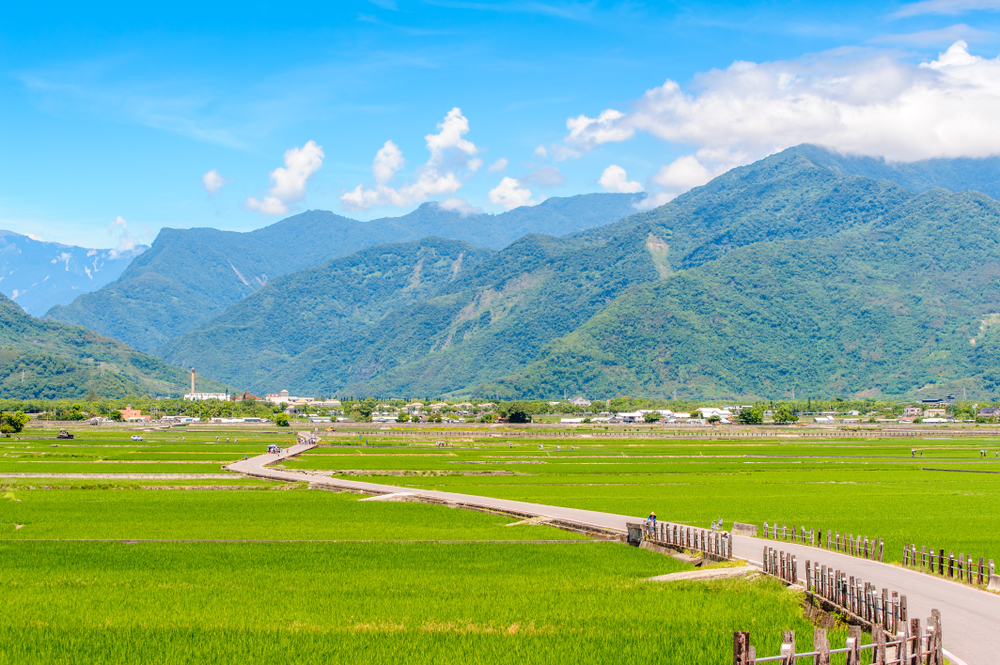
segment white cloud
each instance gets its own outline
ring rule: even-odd
[[[498,158],[488,169],[488,173],[495,173],[504,171],[507,167],[509,163],[506,158]]]
[[[605,169],[599,181],[604,190],[608,192],[625,193],[634,193],[643,191],[643,185],[636,181],[628,181],[626,170],[620,166],[612,164]]]
[[[203,185],[209,194],[213,195],[226,184],[231,181],[222,177],[216,169],[212,169],[204,174],[202,178]]]
[[[354,189],[341,193],[341,203],[347,210],[362,210],[381,205],[404,207],[425,201],[430,197],[454,193],[463,186],[465,180],[477,171],[484,162],[477,156],[480,148],[463,137],[470,130],[468,121],[457,107],[452,109],[438,126],[439,133],[424,136],[430,156],[428,161],[417,169],[415,182],[407,182],[397,188],[389,184],[404,164],[402,153],[392,141],[387,141],[377,154],[372,166],[375,183],[374,188],[367,188],[361,183]]]
[[[117,229],[121,229],[117,233],[118,239],[118,243],[116,247],[109,251],[109,256],[113,259],[134,249],[136,245],[136,241],[131,235],[128,230],[128,222],[121,216],[117,216],[115,220],[107,227],[108,233],[114,236]]]
[[[524,185],[536,185],[541,188],[546,189],[561,187],[565,185],[566,179],[556,166],[544,165],[537,167],[525,177],[519,179]]]
[[[1000,0],[924,0],[905,5],[891,16],[897,18],[928,14],[953,15],[976,10],[1000,10]]]
[[[467,200],[457,197],[452,197],[443,200],[437,203],[438,207],[444,210],[449,211],[457,212],[465,216],[484,213],[482,209],[471,205]]]
[[[504,177],[498,185],[489,192],[489,197],[492,202],[501,206],[508,210],[523,206],[536,205],[539,201],[532,200],[532,194],[530,190],[522,185],[517,179],[509,177]]]
[[[710,170],[695,156],[688,155],[679,158],[669,164],[664,166],[649,179],[648,194],[643,200],[636,203],[635,207],[642,210],[650,209],[664,204],[681,194],[693,188],[704,184],[730,167],[723,160],[714,170]]]
[[[269,195],[260,200],[254,197],[248,197],[244,205],[247,209],[260,211],[269,215],[280,215],[288,212],[288,204],[301,201],[305,195],[307,181],[321,166],[325,155],[321,146],[310,140],[301,148],[291,148],[284,153],[285,166],[276,168],[270,175],[273,182]]]
[[[892,161],[912,161],[929,158],[982,157],[1000,154],[1000,59],[989,59],[969,54],[966,42],[957,41],[934,61],[913,65],[877,51],[839,51],[788,62],[757,63],[737,61],[725,70],[714,70],[697,75],[689,93],[672,80],[645,93],[627,114],[610,108],[594,119],[583,115],[567,120],[566,146],[576,151],[589,150],[604,143],[625,141],[642,131],[675,145],[695,148],[698,163],[712,174],[801,143],[816,143],[842,152],[880,156]],[[694,174],[693,162],[677,166],[678,173]]]
[[[635,133],[635,129],[622,121],[628,117],[622,112],[612,109],[607,109],[596,118],[589,118],[584,115],[567,119],[566,126],[571,131],[564,141],[570,145],[585,149],[590,149],[604,143],[625,141],[633,137]],[[668,80],[668,84],[674,83]]]
[[[377,183],[384,184],[390,181],[394,176],[403,166],[405,161],[399,148],[391,140],[387,140],[384,145],[376,154],[372,167],[372,171]]]
[[[544,158],[548,155],[547,150],[544,145],[538,145],[534,150],[534,154],[540,158]]]

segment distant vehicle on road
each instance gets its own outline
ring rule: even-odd
[[[74,435],[70,433],[65,429],[61,429],[59,433],[56,438],[59,439],[73,439]]]
[[[131,438],[132,441],[143,441],[143,437],[140,435],[132,435]]]

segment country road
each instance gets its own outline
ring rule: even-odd
[[[1000,596],[890,564],[871,561],[796,543],[772,541],[744,536],[734,536],[734,556],[760,564],[764,546],[769,544],[797,557],[800,579],[805,579],[804,564],[806,560],[816,561],[883,588],[907,595],[909,614],[925,623],[933,608],[942,612],[944,645],[953,661],[962,660],[968,665],[997,665],[1000,661]],[[312,444],[295,445],[282,454],[267,454],[230,464],[227,469],[247,475],[278,480],[307,482],[378,494],[405,494],[485,508],[510,511],[625,532],[627,522],[643,521],[638,517],[448,492],[425,490],[332,478],[267,468],[271,464],[312,449]]]

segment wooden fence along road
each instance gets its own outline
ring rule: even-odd
[[[796,561],[795,577],[800,580],[806,580],[805,561],[821,561],[830,570],[837,570],[865,581],[878,589],[889,588],[907,596],[908,612],[911,617],[932,617],[932,610],[939,610],[942,618],[944,649],[969,665],[997,665],[1000,661],[1000,595],[903,567],[857,557],[846,553],[817,548],[801,542],[781,542],[774,544]],[[314,444],[298,444],[279,454],[267,454],[234,463],[226,467],[231,471],[268,479],[309,483],[375,494],[409,494],[420,499],[499,511],[569,523],[596,530],[611,530],[625,535],[628,523],[643,522],[642,518],[585,510],[447,492],[416,489],[319,476],[305,473],[266,468],[271,464],[314,448]],[[763,567],[762,552],[768,541],[750,536],[733,535],[730,540],[733,556]]]

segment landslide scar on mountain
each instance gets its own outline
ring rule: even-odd
[[[661,279],[665,278],[671,274],[672,270],[668,262],[669,246],[666,242],[657,237],[653,233],[649,233],[646,242],[646,247],[649,252],[655,267]]]
[[[491,325],[503,318],[522,300],[528,290],[541,284],[546,278],[548,271],[543,269],[532,273],[524,273],[517,277],[507,281],[501,289],[486,288],[475,295],[469,304],[462,308],[448,327],[440,347],[432,349],[432,351],[443,351],[450,346],[457,331],[461,328],[463,323],[478,319],[484,319],[488,314],[489,321],[487,325]]]
[[[414,266],[413,273],[406,289],[412,289],[418,287],[420,284],[424,259],[422,256]]]

